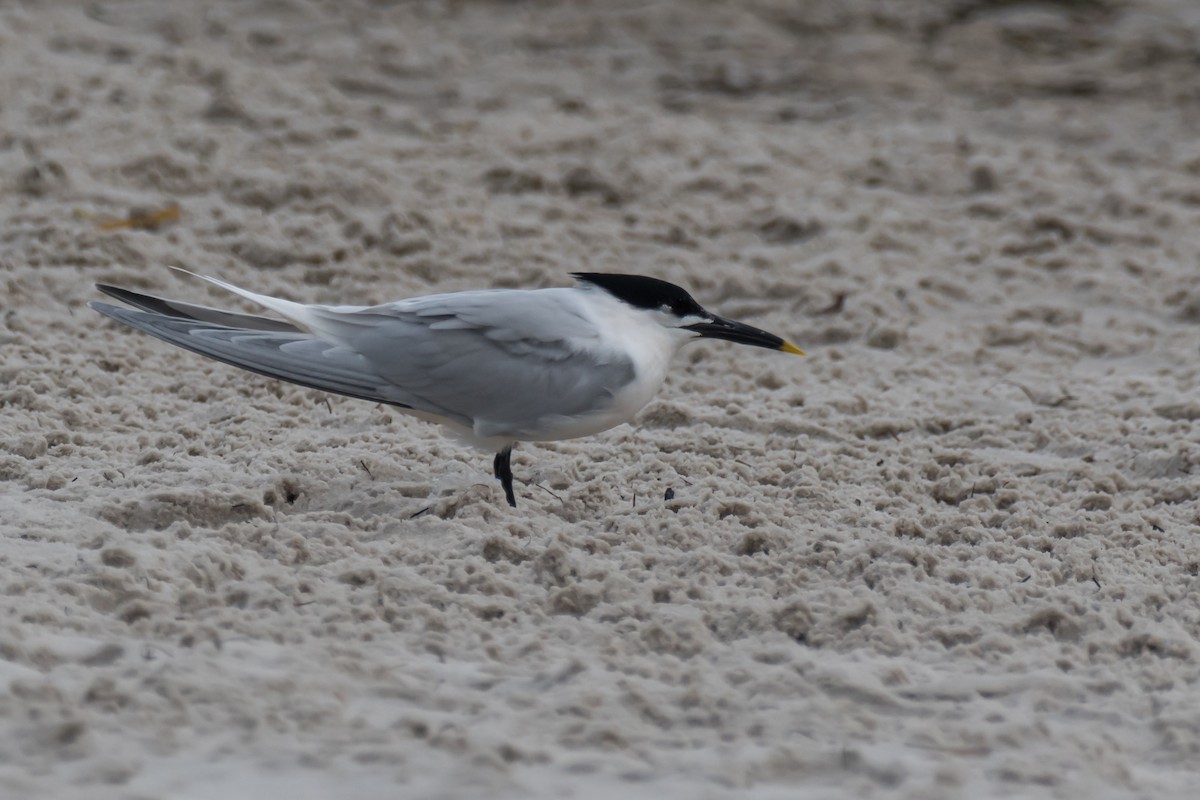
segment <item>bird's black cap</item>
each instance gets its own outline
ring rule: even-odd
[[[691,316],[704,316],[708,314],[686,290],[674,284],[656,278],[627,274],[597,273],[570,273],[575,279],[592,284],[603,289],[616,298],[636,308],[651,309],[664,309],[681,318]]]

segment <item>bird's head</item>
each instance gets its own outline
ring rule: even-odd
[[[652,315],[663,326],[685,332],[696,338],[715,338],[804,356],[802,349],[783,338],[746,324],[723,318],[706,310],[683,288],[659,279],[635,275],[603,273],[571,273],[577,280],[598,287],[624,303]]]

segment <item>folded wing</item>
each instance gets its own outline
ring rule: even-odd
[[[89,307],[113,319],[180,347],[237,367],[304,386],[366,400],[404,407],[409,407],[368,364],[361,356],[341,346],[322,341],[306,333],[231,327],[185,317],[124,308],[94,301]]]
[[[91,303],[98,312],[168,342],[231,365],[312,388],[406,408],[459,424],[484,437],[540,438],[561,423],[607,409],[615,393],[636,378],[630,360],[589,347],[596,334],[588,321],[577,314],[564,290],[467,292],[432,296],[372,307],[303,306],[303,330],[286,322],[173,301],[111,287],[101,289],[136,308],[124,309],[104,303]]]

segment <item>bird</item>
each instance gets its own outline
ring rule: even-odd
[[[574,272],[575,286],[528,289],[501,288],[433,294],[368,306],[305,304],[249,291],[225,281],[176,268],[277,314],[281,319],[225,310],[159,297],[99,282],[95,288],[125,305],[93,301],[88,306],[109,318],[177,346],[242,369],[314,389],[392,406],[416,417],[439,424],[459,440],[494,453],[493,470],[509,506],[517,507],[510,456],[517,443],[552,441],[589,436],[631,421],[663,386],[672,357],[686,343],[713,338],[802,356],[804,351],[784,338],[707,311],[684,288],[657,278],[631,274]]]

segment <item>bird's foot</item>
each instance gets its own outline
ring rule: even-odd
[[[512,447],[508,446],[495,456],[494,465],[495,477],[500,481],[505,493],[507,502],[511,507],[516,508],[516,501],[513,486],[513,474],[511,468],[511,461]]]

